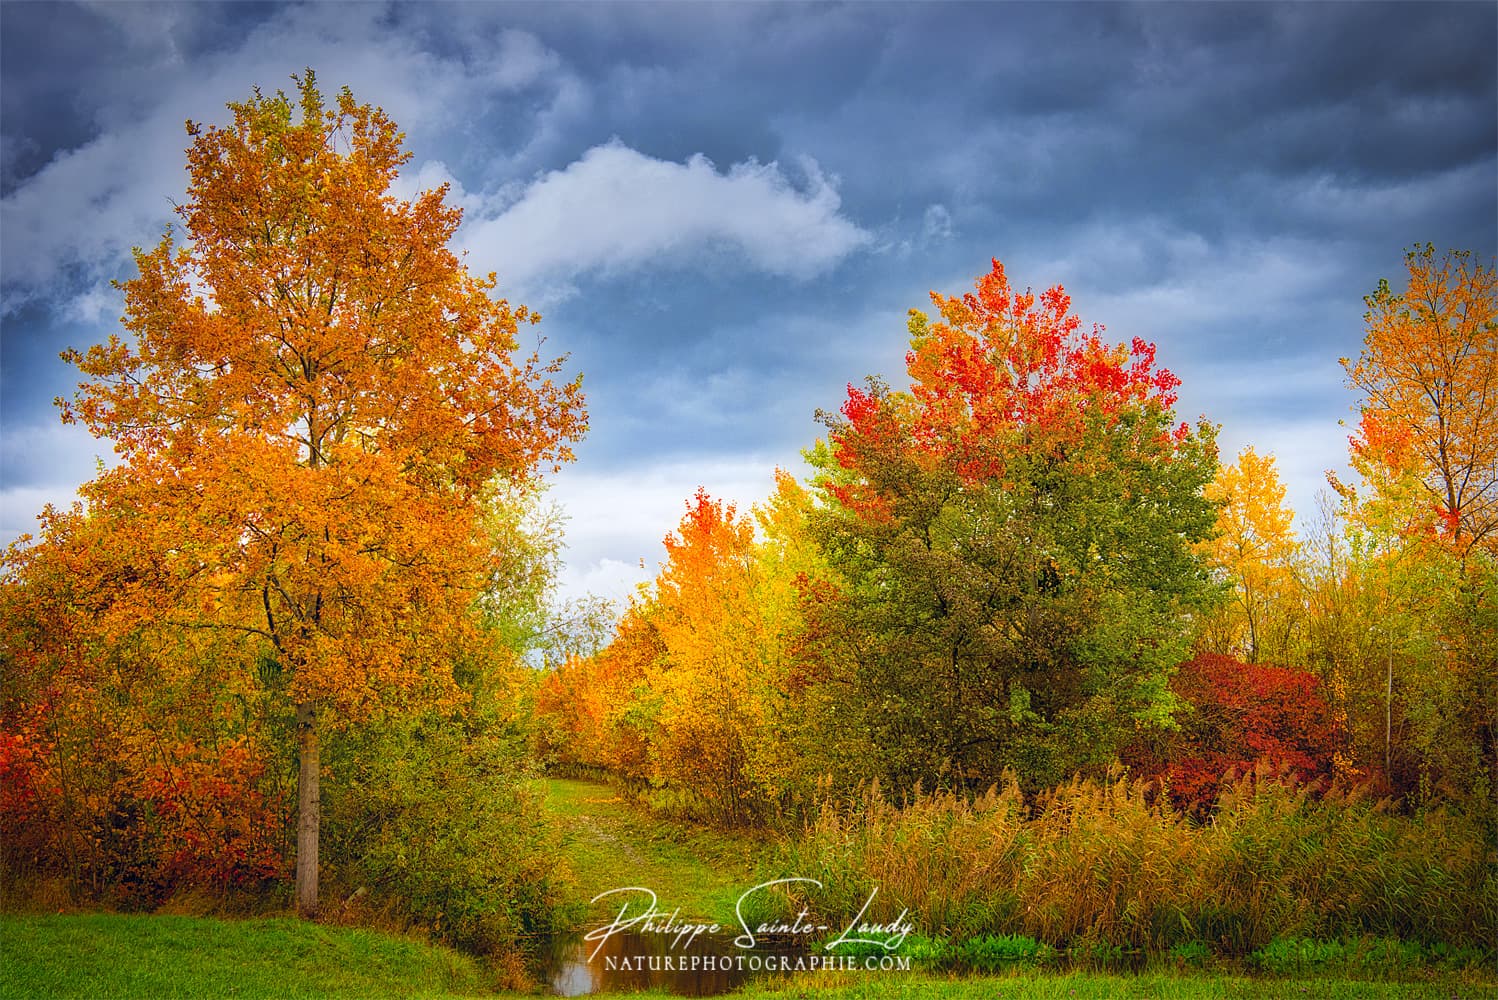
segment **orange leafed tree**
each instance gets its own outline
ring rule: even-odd
[[[128,337],[66,355],[88,379],[62,413],[113,440],[124,462],[83,489],[92,516],[108,516],[124,528],[118,537],[154,575],[148,599],[115,601],[114,618],[146,628],[223,630],[243,636],[242,670],[269,659],[295,712],[299,753],[297,904],[305,914],[317,912],[320,718],[330,712],[353,722],[377,712],[456,699],[449,662],[473,638],[473,604],[491,558],[478,527],[486,491],[497,478],[524,479],[542,465],[564,461],[586,426],[579,381],[559,378],[560,362],[518,355],[519,328],[539,317],[491,296],[496,278],[474,278],[448,247],[462,214],[444,203],[445,187],[402,202],[388,192],[407,154],[394,122],[343,90],[329,106],[308,70],[294,100],[280,93],[230,105],[232,125],[203,128],[189,123],[188,198],[179,208],[181,240],[171,230],[153,250],[135,252],[139,276],[123,283]]]
[[[667,560],[657,581],[658,628],[671,666],[656,678],[662,694],[660,732],[655,749],[656,771],[661,780],[696,787],[712,802],[714,815],[736,825],[751,794],[749,757],[754,733],[764,725],[759,672],[767,653],[756,604],[758,576],[755,568],[753,522],[738,515],[733,504],[714,500],[699,487],[677,532],[664,538]],[[707,780],[691,782],[694,772]]]
[[[1396,667],[1423,706],[1406,714],[1415,742],[1423,748],[1422,772],[1485,803],[1490,818],[1498,815],[1498,660],[1494,574],[1498,566],[1498,267],[1468,251],[1451,251],[1438,257],[1431,243],[1406,252],[1407,284],[1400,292],[1383,279],[1366,299],[1366,335],[1358,359],[1342,361],[1351,387],[1360,392],[1358,430],[1350,439],[1350,462],[1364,482],[1359,488],[1328,475],[1342,499],[1351,532],[1372,558],[1363,574],[1380,619],[1374,627],[1383,637],[1383,742],[1386,772],[1398,771],[1395,725],[1398,690]]]
[[[1408,283],[1404,292],[1396,293],[1384,279],[1367,299],[1366,336],[1358,361],[1343,359],[1352,387],[1363,393],[1359,431],[1351,441],[1354,465],[1377,489],[1409,472],[1419,486],[1428,520],[1464,555],[1473,545],[1498,552],[1498,271],[1466,252],[1454,251],[1437,261],[1431,244],[1407,252]]]

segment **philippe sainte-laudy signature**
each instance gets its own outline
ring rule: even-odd
[[[632,886],[608,890],[594,897],[594,903],[611,896],[629,894],[611,922],[589,931],[583,939],[596,944],[588,960],[595,958],[607,940],[614,935],[627,931],[671,936],[670,948],[686,947],[700,935],[723,933],[721,924],[681,920],[679,907],[668,914],[659,909],[657,894],[649,888]],[[758,935],[805,935],[825,933],[834,928],[810,920],[808,910],[803,909],[790,921],[762,922],[752,926],[744,914],[745,902],[757,892],[779,885],[803,883],[822,888],[823,884],[815,879],[791,877],[767,881],[748,889],[736,900],[735,911],[739,933],[733,940],[734,946],[741,949],[754,949]],[[822,947],[829,952],[844,944],[860,944],[880,946],[889,951],[897,950],[914,927],[907,919],[909,911],[905,909],[892,921],[882,923],[866,922],[864,916],[879,891],[875,886],[854,917],[843,926],[839,934]],[[637,912],[631,913],[632,903],[636,904]]]

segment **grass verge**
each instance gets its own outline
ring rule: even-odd
[[[323,926],[289,918],[236,921],[180,916],[103,914],[25,916],[0,914],[0,998],[163,998],[364,998],[393,996],[443,998],[487,992],[477,960],[446,948],[367,930]]]
[[[1335,1000],[1473,1000],[1498,996],[1498,989],[1488,985],[1468,983],[1454,977],[1430,983],[1367,982],[1329,978],[1299,979],[1260,979],[1237,975],[1209,973],[1178,975],[1163,973],[1119,975],[1080,972],[1065,974],[1018,973],[1006,976],[954,979],[918,974],[879,973],[860,978],[845,974],[755,985],[733,996],[745,1000],[879,1000],[896,997],[911,1000],[1168,1000],[1214,1000],[1218,998],[1282,1000],[1305,997]]]
[[[367,930],[325,927],[288,918],[237,921],[158,915],[91,914],[67,916],[0,916],[0,998],[194,998],[339,998],[529,996],[521,993],[490,993],[476,961],[448,949]],[[1475,1000],[1498,997],[1498,987],[1471,969],[1405,982],[1354,980],[1332,975],[1305,977],[1254,977],[1219,971],[1120,973],[1014,971],[1007,974],[957,978],[931,973],[812,974],[752,984],[729,996],[738,1000],[874,1000],[891,997],[919,1000],[1081,1000],[1123,998],[1194,1000],[1201,998],[1286,998]],[[658,991],[634,996],[666,998],[672,995]]]

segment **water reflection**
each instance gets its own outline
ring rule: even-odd
[[[702,935],[672,947],[672,936],[622,931],[611,934],[604,941],[585,941],[580,933],[558,943],[547,969],[549,981],[557,995],[572,996],[661,988],[681,996],[710,996],[728,992],[750,980],[780,974],[777,969],[785,960],[807,955],[805,939],[759,939],[751,951],[735,947],[732,935]]]

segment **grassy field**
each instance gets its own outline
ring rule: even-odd
[[[159,915],[90,914],[42,916],[0,915],[0,998],[185,998],[359,998],[397,996],[439,998],[485,993],[483,973],[475,959],[443,948],[367,930],[319,926],[290,918],[238,921]]]
[[[608,889],[635,886],[650,888],[658,895],[660,908],[668,912],[680,906],[682,918],[712,919],[731,924],[738,895],[756,884],[755,861],[759,845],[754,840],[727,836],[702,828],[654,819],[629,806],[611,787],[586,780],[549,779],[546,783],[548,806],[566,827],[565,849],[584,901]],[[591,916],[596,918],[607,908],[607,900],[595,907]]]
[[[805,979],[777,986],[752,987],[735,995],[743,1000],[799,1000],[804,997],[820,1000],[879,1000],[890,996],[915,1000],[1141,1000],[1216,1000],[1220,998],[1278,1000],[1303,997],[1336,1000],[1400,1000],[1410,999],[1451,1000],[1498,996],[1498,988],[1449,979],[1425,983],[1366,982],[1337,979],[1261,979],[1211,973],[1184,975],[1160,974],[1120,975],[1079,973],[1071,974],[1017,974],[1012,976],[948,979],[916,975],[874,974],[862,981]]]

